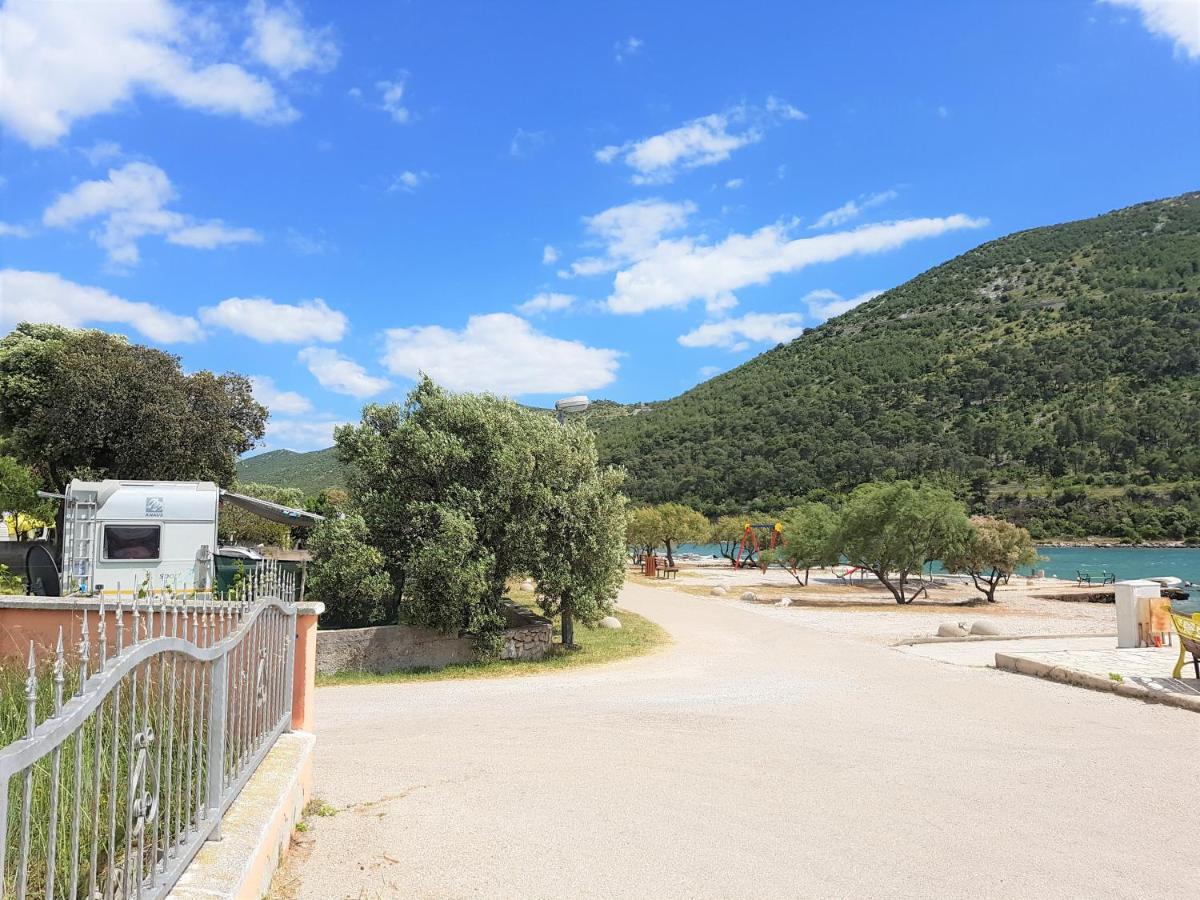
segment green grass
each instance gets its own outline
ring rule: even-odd
[[[619,610],[615,613],[622,623],[622,629],[612,630],[575,625],[575,639],[580,649],[568,650],[556,642],[545,658],[534,661],[510,660],[490,660],[435,669],[403,670],[382,674],[360,671],[347,671],[328,676],[317,676],[317,686],[332,686],[377,683],[401,683],[425,681],[513,677],[531,675],[571,668],[608,663],[648,653],[671,641],[664,629],[647,619],[626,610]],[[520,603],[532,599],[518,591],[512,591],[511,598]],[[560,621],[556,617],[554,632],[556,641],[559,636]]]

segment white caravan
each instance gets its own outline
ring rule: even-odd
[[[221,489],[211,482],[126,481],[122,480],[87,481],[73,480],[63,495],[47,495],[63,501],[61,572],[61,596],[133,593],[144,586],[158,590],[166,587],[184,593],[211,591],[214,579],[214,556],[218,546],[218,513],[221,502],[229,502],[284,525],[312,525],[322,520],[320,516]]]

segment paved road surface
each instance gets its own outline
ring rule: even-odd
[[[318,793],[341,812],[313,820],[313,854],[300,869],[302,897],[755,897],[778,896],[1122,897],[1185,896],[1194,884],[1194,857],[1177,857],[1200,833],[1195,774],[1200,760],[1200,716],[1187,712],[996,671],[956,666],[802,628],[789,612],[629,585],[621,604],[661,622],[676,640],[663,652],[607,667],[518,679],[322,689],[318,695]]]

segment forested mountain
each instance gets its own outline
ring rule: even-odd
[[[270,451],[240,460],[237,465],[237,480],[242,483],[253,483],[296,488],[308,495],[314,495],[324,488],[344,487],[344,478],[333,447],[326,449],[302,453],[284,449]]]
[[[1021,232],[980,246],[799,337],[640,415],[608,418],[596,424],[602,456],[629,469],[632,496],[646,501],[682,500],[712,513],[749,507],[777,508],[813,491],[840,492],[869,479],[938,478],[980,505],[1035,519],[1042,533],[1080,532],[1175,537],[1200,533],[1200,510],[1194,486],[1174,484],[1200,478],[1200,192],[1076,222]],[[1121,491],[1091,489],[1138,485],[1131,499]]]
[[[944,482],[978,510],[1001,513],[1045,537],[1093,534],[1133,538],[1200,538],[1200,193],[1191,193],[1076,222],[1024,231],[982,245],[673,399],[644,406],[598,402],[586,418],[597,434],[602,457],[629,470],[628,492],[638,501],[680,500],[712,514],[750,509],[777,510],[807,495],[837,495],[866,480],[910,478]],[[267,453],[239,464],[242,480],[318,489],[341,481],[331,449],[313,454]]]

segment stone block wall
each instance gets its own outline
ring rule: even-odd
[[[381,673],[406,669],[437,668],[474,661],[476,657],[469,636],[448,636],[433,629],[421,626],[399,625],[352,629],[318,630],[316,645],[316,673],[329,676],[341,671],[362,671]],[[539,659],[549,651],[552,638],[552,622],[521,607],[510,606],[505,608],[506,626],[501,657],[505,659]]]

